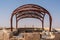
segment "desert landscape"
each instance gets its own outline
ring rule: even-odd
[[[19,28],[19,32],[21,30],[23,31],[20,35],[16,36],[11,35],[11,29],[9,28],[0,29],[0,40],[60,40],[60,32],[58,32],[58,30],[52,30],[53,31],[52,38],[51,39],[50,38],[46,39],[47,37],[45,33],[46,38],[45,39],[40,37],[40,34],[42,34],[43,37],[44,37],[44,34],[45,32],[41,32],[41,28]],[[16,32],[16,29],[14,29],[14,32]],[[45,29],[46,31],[48,31],[48,29]],[[50,33],[50,32],[47,32],[47,33]],[[30,30],[30,33],[29,30]],[[24,31],[23,31],[24,30]],[[39,31],[40,30],[40,31]],[[60,30],[59,30],[60,31]],[[26,32],[27,31],[27,32]],[[54,35],[54,36],[53,36]],[[11,37],[10,36],[11,36]],[[13,37],[12,36],[13,36]],[[48,37],[49,37],[49,36]]]
[[[45,1],[39,0],[19,0],[15,1],[17,0],[13,0],[5,1],[7,0],[3,1],[1,0],[0,3],[1,4],[0,7],[1,5],[0,10],[0,40],[60,40],[60,27],[59,29],[60,25],[60,18],[59,20],[60,16],[59,18],[60,14],[59,16],[60,12],[60,10],[59,12],[60,8],[59,10],[60,6],[59,5],[60,1],[56,0],[58,1],[54,0],[43,0]],[[23,20],[24,18],[24,22]],[[24,25],[26,26],[23,26]]]

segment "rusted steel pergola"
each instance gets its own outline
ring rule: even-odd
[[[11,16],[11,31],[13,31],[13,25],[12,27],[13,23],[13,17],[15,14],[16,18],[16,30],[18,26],[18,22],[20,19],[27,18],[34,18],[39,19],[42,23],[42,28],[44,31],[44,18],[46,14],[49,16],[49,25],[50,23],[49,27],[49,31],[51,31],[52,22],[52,18],[49,12],[44,8],[38,5],[34,4],[25,4],[27,5],[23,5],[14,10]]]

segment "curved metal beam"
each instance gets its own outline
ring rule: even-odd
[[[27,14],[23,15],[18,18],[17,17],[18,21],[23,18],[35,18],[40,20],[41,22],[43,19],[37,15],[32,15],[28,14],[26,15]]]
[[[44,28],[44,16],[45,16],[45,14],[48,14],[49,15],[49,20],[50,20],[50,27],[49,27],[49,31],[51,31],[51,26],[52,26],[52,17],[51,16],[51,14],[45,9],[42,7],[38,5],[35,5],[35,4],[27,4],[19,7],[13,11],[12,16],[11,16],[11,32],[13,30],[12,28],[14,27],[12,25],[14,24],[12,23],[13,22],[13,16],[16,15],[16,25],[17,25],[17,19],[18,18],[17,15],[19,15],[20,18],[25,18],[26,17],[26,15],[29,15],[29,14],[26,14],[26,15],[25,14],[21,14],[21,12],[24,12],[25,11],[25,12],[28,12],[28,11],[38,12],[34,14],[33,15],[35,15],[35,16],[32,16],[38,18],[40,17],[41,18],[42,17],[43,18],[43,21],[42,21],[42,29]],[[36,14],[37,14],[38,17],[36,17]],[[43,15],[43,17],[41,15]],[[23,16],[23,17],[20,17]],[[20,15],[22,15],[20,16]],[[32,14],[31,14],[32,15]],[[39,15],[39,16],[38,15]],[[31,17],[31,16],[30,16]]]
[[[29,17],[33,17],[34,15],[39,17],[42,18],[44,17],[41,16],[36,14],[30,13],[25,13],[27,14],[23,14],[16,17],[18,18],[22,16],[29,15]]]
[[[47,11],[42,7],[38,5],[34,4],[25,4],[27,5],[23,5],[17,8],[12,12],[15,14],[19,11],[19,10],[27,8],[35,8],[40,10],[40,11],[44,10],[42,11],[45,12]]]

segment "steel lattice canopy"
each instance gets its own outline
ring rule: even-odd
[[[38,5],[34,4],[25,4],[27,5],[23,5],[19,7],[14,10],[11,16],[11,32],[13,29],[13,25],[12,27],[13,23],[12,25],[13,21],[13,17],[15,14],[16,18],[16,29],[18,26],[18,22],[20,19],[27,18],[34,18],[39,19],[42,23],[42,28],[44,31],[44,20],[45,14],[48,14],[49,16],[49,21],[50,19],[49,25],[50,23],[49,27],[49,31],[51,31],[52,19],[52,18],[49,12],[44,8]]]

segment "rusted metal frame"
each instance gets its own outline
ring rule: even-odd
[[[48,13],[49,15],[50,24],[49,31],[51,32],[52,21],[52,17],[51,17],[50,13]]]
[[[49,28],[50,33],[51,32],[52,22],[52,17],[50,13],[45,9],[43,8],[45,10],[45,14],[48,14],[49,16],[49,25],[50,23]]]
[[[52,18],[49,12],[45,9],[44,8],[37,5],[38,7],[43,9],[43,11],[39,10],[33,10],[35,11],[47,13],[49,16],[50,24],[49,31],[51,31],[52,22]],[[26,11],[24,10],[19,11],[21,10],[20,9],[17,9],[12,13],[16,14],[17,12]],[[13,20],[12,22],[13,16],[11,19],[11,30],[12,28],[12,24]],[[29,8],[29,10],[30,10],[30,9]],[[32,10],[31,9],[31,11],[32,11]]]
[[[35,8],[40,9],[40,7],[38,7],[38,5],[33,4],[35,5],[30,4],[26,4],[28,5],[24,5],[17,8],[19,9],[20,8],[21,9],[30,7],[31,9],[32,7]]]
[[[19,22],[16,22],[16,26],[17,24]],[[16,27],[17,29],[17,26]]]
[[[17,30],[18,26],[17,14],[15,15],[16,17],[16,28]]]
[[[18,20],[20,20],[22,17],[26,17],[27,18],[29,17],[29,18],[36,18],[42,21],[41,17],[38,16],[36,15],[30,15],[29,13],[28,15],[22,15],[22,16],[18,17]],[[30,15],[30,16],[29,15]]]
[[[31,17],[35,16],[36,17],[38,18],[38,16],[36,15],[32,15]],[[27,14],[20,16],[21,17],[26,15]],[[18,16],[17,18],[19,18]],[[40,16],[39,18],[41,18]],[[29,17],[29,14],[28,15]]]
[[[35,15],[35,16],[38,16],[38,15],[35,14],[29,14],[29,13],[27,14],[20,15],[16,17],[19,19],[19,17],[24,16],[24,15],[32,15],[32,16]],[[40,18],[44,18],[39,16],[40,18],[36,17],[41,20]]]
[[[39,18],[33,17],[22,17],[20,18],[19,18],[17,22],[22,19],[25,18],[34,18],[38,19],[42,22],[43,21]]]
[[[52,20],[51,16],[50,18],[51,19],[50,22],[50,27],[49,31],[51,32]]]
[[[13,23],[12,18],[11,16],[11,31],[13,31],[12,28],[13,30],[12,26],[13,25],[12,21]]]
[[[18,21],[21,19],[26,18],[34,18],[39,19],[42,23],[42,20],[40,18],[36,17],[33,16],[29,17],[29,14],[28,17],[23,15],[21,16],[24,16],[19,18],[19,20],[16,15],[16,30],[18,27]],[[36,15],[35,14],[35,16],[36,16]]]
[[[14,14],[12,13],[10,21],[11,23],[11,31],[13,31],[13,18]]]
[[[20,12],[19,11],[19,15],[25,14],[23,13],[26,12],[32,11],[36,13],[36,14],[42,16],[40,15],[45,15],[43,14],[42,13],[35,10],[25,10]]]
[[[30,4],[25,5],[20,6],[15,10],[13,11],[20,10],[26,8],[35,8],[40,9],[40,6],[39,8],[37,4],[37,6]]]
[[[44,11],[46,10],[42,7],[38,5],[34,4],[25,4],[27,5],[23,5],[17,8],[17,9],[14,11],[19,10],[26,8],[35,8],[40,9],[44,9]]]
[[[27,13],[34,13],[38,15],[45,15],[43,13],[36,11],[27,10],[19,12],[18,11],[17,15],[21,15]]]
[[[34,8],[24,8],[26,9],[22,9],[14,11],[15,15],[17,12],[28,11],[36,11],[40,13],[40,12],[44,12],[44,10],[42,10]],[[42,13],[42,15],[43,15],[43,14]]]
[[[35,18],[41,20],[39,21],[43,21],[39,18],[35,17],[31,17],[27,16],[29,17],[26,16],[24,17],[22,17],[18,19],[19,22],[20,19],[27,18]]]
[[[44,30],[44,20],[45,14],[43,15],[42,26],[42,30]]]
[[[46,10],[46,14],[50,15],[49,16],[49,25],[50,23],[49,28],[50,33],[51,32],[52,22],[52,17],[50,13]]]
[[[18,8],[17,10],[25,9],[29,8],[33,8],[38,9],[42,11],[45,11],[41,8],[39,8],[35,6],[28,6],[30,7],[19,8],[21,9]]]
[[[20,16],[27,15],[36,15],[40,17],[40,18],[44,18],[42,16],[35,13],[27,13],[17,16],[18,19]]]
[[[42,20],[42,22],[42,28],[44,25]],[[23,17],[19,19],[18,20],[25,18]],[[44,13],[44,15],[45,15],[45,14]],[[21,16],[21,15],[20,14],[20,16]],[[32,18],[32,17],[31,16],[31,18]],[[41,19],[40,18],[40,20],[41,20]],[[43,29],[44,31],[44,28]]]

